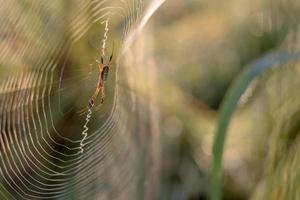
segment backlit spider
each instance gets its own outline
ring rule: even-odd
[[[109,72],[109,69],[112,62],[113,54],[113,50],[112,53],[107,64],[104,64],[103,56],[101,56],[101,62],[100,62],[97,60],[96,60],[99,65],[98,64],[99,69],[99,73],[98,82],[96,89],[93,95],[90,99],[89,101],[88,108],[90,109],[94,106],[96,98],[101,90],[101,104],[105,103],[104,102],[105,94],[105,84],[107,80]]]

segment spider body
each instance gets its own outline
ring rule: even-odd
[[[95,91],[93,95],[90,99],[89,101],[88,108],[90,109],[94,106],[95,102],[96,99],[100,91],[101,93],[101,104],[105,103],[104,102],[104,99],[106,94],[105,93],[105,84],[103,84],[107,81],[109,73],[109,69],[112,62],[113,55],[113,51],[110,57],[109,62],[106,64],[104,64],[103,57],[101,57],[101,62],[99,63],[98,61],[99,71],[98,83]]]

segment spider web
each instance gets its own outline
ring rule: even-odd
[[[0,131],[0,199],[153,199],[157,182],[158,154],[156,111],[152,103],[154,94],[149,93],[146,98],[137,91],[148,90],[154,81],[148,69],[143,65],[147,48],[140,49],[135,43],[136,37],[150,17],[163,1],[123,0],[108,1],[104,0],[46,1],[21,1],[13,0],[1,2],[0,13]],[[100,105],[100,97],[93,110],[87,111],[86,106],[97,84],[98,69],[95,62],[102,54],[106,61],[115,43],[115,55],[107,86],[107,96],[104,104]],[[139,59],[135,59],[135,52],[139,52]],[[86,130],[84,141],[82,133]],[[142,90],[136,89],[137,84]]]

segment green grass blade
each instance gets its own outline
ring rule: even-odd
[[[221,199],[222,195],[222,159],[227,130],[231,119],[235,111],[240,98],[247,88],[252,81],[254,79],[265,73],[268,70],[281,65],[289,62],[294,61],[300,58],[300,53],[276,52],[277,53],[272,52],[261,58],[257,60],[253,63],[247,66],[244,71],[240,74],[233,84],[226,96],[222,104],[217,124],[217,128],[214,140],[213,149],[213,159],[211,175],[211,183],[210,198],[213,200],[217,200]]]

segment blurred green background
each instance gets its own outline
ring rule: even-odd
[[[289,52],[298,52],[298,21],[300,5],[298,1],[239,1],[235,0],[225,1],[174,1],[166,2],[156,14],[151,24],[155,45],[155,56],[157,60],[160,91],[163,87],[160,98],[163,103],[164,117],[162,124],[163,136],[162,135],[163,163],[164,185],[162,191],[170,191],[164,199],[207,199],[210,187],[209,179],[212,162],[212,146],[221,104],[230,87],[246,65],[258,60],[271,51],[281,50]],[[299,87],[299,62],[291,62],[266,72],[263,76],[257,77],[250,85],[240,100],[238,108],[230,125],[226,140],[223,167],[224,171],[223,194],[223,199],[299,199],[299,177],[296,172],[299,167],[299,135],[298,117],[299,107],[299,95],[297,91]]]

